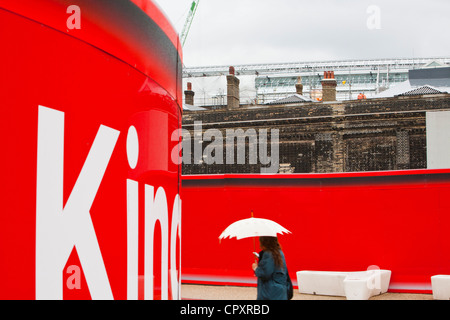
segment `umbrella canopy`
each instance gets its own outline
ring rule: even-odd
[[[271,220],[251,217],[251,218],[240,220],[233,223],[226,228],[219,237],[219,239],[231,238],[236,237],[237,240],[250,237],[254,237],[267,236],[276,237],[277,234],[290,233],[290,231],[283,227],[279,224]]]

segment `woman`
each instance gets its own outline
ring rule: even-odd
[[[288,277],[284,254],[282,251],[279,243],[277,237],[260,237],[260,247],[262,250],[259,255],[259,263],[253,263],[252,267],[257,278],[257,300],[287,300],[287,285]]]

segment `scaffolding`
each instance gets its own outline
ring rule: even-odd
[[[408,71],[433,64],[450,65],[450,57],[432,57],[430,58],[409,58],[387,59],[353,60],[321,61],[316,61],[289,63],[257,64],[240,65],[234,66],[237,76],[252,76],[254,80],[254,101],[259,104],[268,103],[278,99],[284,98],[295,93],[295,85],[298,76],[302,76],[303,94],[311,99],[320,94],[323,71],[334,71],[337,83],[337,100],[350,100],[354,98],[361,92],[370,97],[388,88],[394,84],[400,83],[408,79]],[[217,77],[227,75],[229,71],[229,66],[208,66],[204,67],[186,67],[183,71],[183,79],[207,78],[217,79]],[[202,105],[215,104],[208,96],[215,96],[215,92],[203,92],[204,99]]]
[[[381,70],[394,69],[414,69],[435,61],[444,64],[450,64],[450,57],[438,57],[434,58],[410,58],[388,59],[354,60],[328,61],[314,61],[306,62],[284,63],[262,64],[251,64],[234,66],[237,75],[268,75],[288,73],[299,73],[316,71],[321,72],[331,70],[335,71],[346,70],[370,70],[374,71],[379,69]],[[203,67],[186,67],[183,71],[183,77],[188,78],[196,77],[219,76],[228,74],[229,66],[205,66]]]

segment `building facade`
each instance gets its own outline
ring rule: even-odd
[[[322,103],[304,103],[299,105],[279,106],[225,110],[185,112],[183,118],[183,128],[189,136],[183,146],[184,150],[194,150],[196,143],[202,151],[202,158],[196,160],[192,151],[189,160],[186,155],[183,161],[183,174],[262,173],[261,168],[268,167],[260,161],[251,162],[251,153],[258,149],[262,131],[267,130],[268,147],[276,146],[279,150],[278,173],[323,173],[415,169],[427,168],[426,135],[426,113],[435,110],[450,110],[450,94],[438,94],[427,96],[414,96],[391,98]],[[223,146],[220,161],[216,154],[213,161],[206,159],[211,156],[207,148],[212,142],[203,137],[208,128],[221,131]],[[236,137],[233,142],[234,160],[227,163],[227,135],[233,131]],[[245,139],[245,163],[239,163],[237,156],[238,137]],[[274,145],[272,138],[274,130],[278,130],[278,142]],[[198,125],[195,133],[195,123],[202,125]]]
[[[336,80],[333,71],[325,71],[321,82],[324,94],[321,102],[301,98],[302,87],[297,85],[296,99],[284,99],[285,104],[245,105],[235,105],[239,98],[239,83],[231,67],[227,79],[229,83],[227,92],[229,104],[219,109],[194,111],[185,110],[183,117],[183,174],[278,173],[321,173],[423,169],[427,169],[427,112],[450,110],[450,94],[442,90],[429,90],[428,86],[420,87],[392,97],[356,100],[336,101]],[[439,82],[449,82],[450,68],[438,70]]]

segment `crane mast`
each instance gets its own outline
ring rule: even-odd
[[[184,46],[190,28],[196,11],[200,0],[194,0],[191,5],[191,7],[189,11],[188,16],[183,27],[180,38],[182,46]]]

